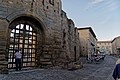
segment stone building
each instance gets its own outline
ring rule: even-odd
[[[21,51],[23,55],[22,60],[22,64],[23,68],[32,67],[30,68],[41,67],[46,67],[59,65],[63,64],[68,61],[75,61],[79,59],[79,55],[80,55],[79,49],[80,45],[79,44],[79,40],[77,30],[74,25],[74,22],[70,19],[67,18],[66,13],[62,10],[61,1],[62,0],[0,0],[0,73],[8,73],[9,69],[11,69],[15,68],[15,63],[14,54],[16,49],[22,50]]]
[[[65,52],[64,57],[67,57],[63,59],[68,59],[72,61],[75,61],[79,59],[80,55],[79,47],[80,45],[78,31],[76,27],[75,29],[75,25],[74,22],[70,19],[68,19],[66,14],[62,9],[61,16],[61,22],[62,28],[61,26],[62,34],[62,47],[64,51]]]
[[[81,47],[80,45],[80,51],[82,56],[87,56],[89,60],[90,58],[91,60],[92,55],[96,54],[97,40],[96,36],[91,27],[86,27],[82,28],[78,28],[79,35],[80,39],[80,43]]]
[[[120,54],[120,36],[116,37],[112,40],[111,44],[112,42],[112,53],[113,55],[117,55]]]
[[[97,45],[99,48],[100,53],[104,53],[109,55],[112,54],[112,46],[111,41],[97,41]]]

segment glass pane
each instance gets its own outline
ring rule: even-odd
[[[32,61],[35,61],[35,58],[32,58]]]
[[[27,64],[25,63],[23,63],[23,66],[27,66]]]
[[[21,43],[23,43],[23,40],[21,39],[18,41]]]
[[[26,59],[24,56],[23,63],[27,61],[27,57]]]
[[[29,30],[29,25],[26,25],[26,30]]]
[[[19,29],[20,25],[17,25],[16,28]]]
[[[20,31],[20,34],[23,34],[23,31]]]
[[[13,29],[12,31],[14,34],[15,30],[15,29]]]
[[[35,62],[33,62],[32,61],[31,66],[35,66]]]
[[[35,57],[35,54],[32,54],[32,57]]]
[[[33,36],[33,40],[36,40],[36,36]]]
[[[36,44],[36,41],[33,41],[33,44]],[[34,47],[35,49],[35,45],[33,45]]]
[[[30,27],[30,31],[32,31],[31,25]]]
[[[33,35],[36,35],[36,33],[33,33]]]
[[[19,33],[19,30],[16,30],[16,33]]]
[[[29,35],[32,35],[32,32],[29,32]]]
[[[10,37],[14,37],[14,33],[11,33]]]
[[[20,29],[23,29],[24,25],[25,24],[20,24]]]
[[[31,61],[31,58],[28,58],[28,61]]]

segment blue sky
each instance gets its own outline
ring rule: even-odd
[[[120,35],[120,0],[62,0],[62,8],[67,14],[68,18],[72,19],[74,22],[76,27],[79,27],[92,26],[92,28],[96,35],[98,40],[111,40]]]

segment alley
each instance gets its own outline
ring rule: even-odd
[[[117,59],[117,58],[110,56],[106,56],[105,60],[97,64],[93,63],[88,63],[84,64],[84,67],[82,69],[71,71],[60,69],[38,69],[26,71],[14,72],[12,72],[8,74],[0,74],[0,80],[113,80],[112,75],[111,77],[113,69],[115,65],[115,63]]]

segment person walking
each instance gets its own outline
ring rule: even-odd
[[[114,80],[120,80],[120,56],[119,54],[118,59],[116,62],[116,65],[114,69],[113,73],[112,77],[113,75]]]
[[[20,50],[15,50],[15,61],[16,67],[16,71],[21,70],[21,66],[22,68],[21,63],[22,56],[21,52],[18,51]]]

